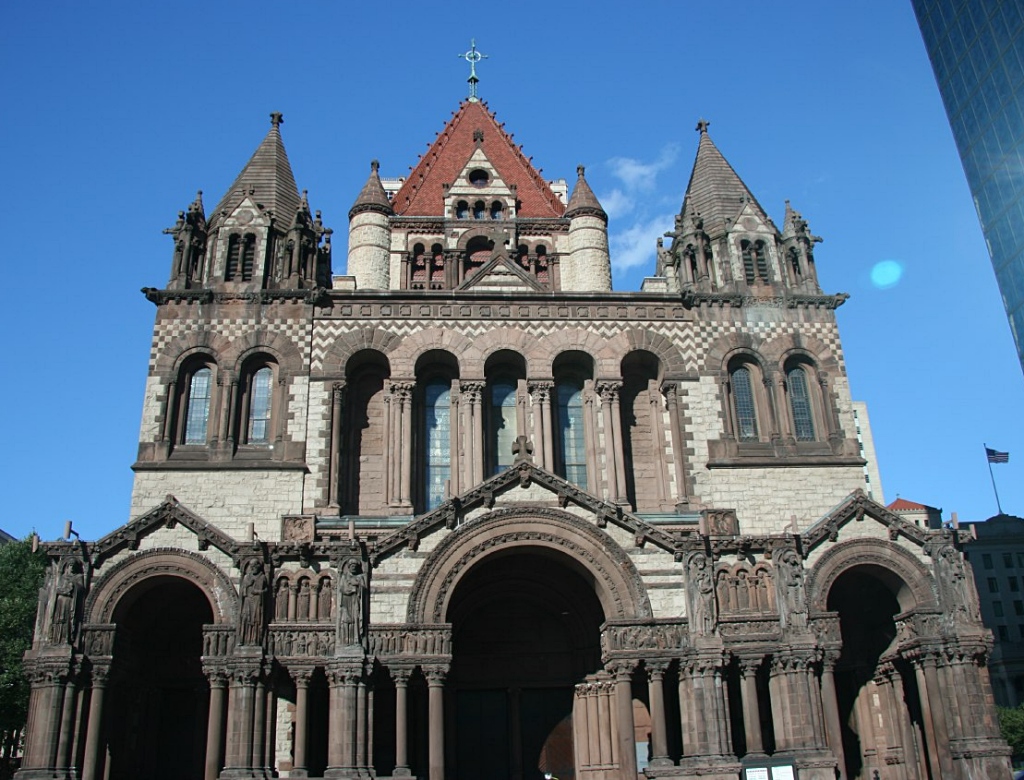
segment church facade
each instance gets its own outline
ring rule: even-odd
[[[25,660],[33,692],[21,778],[136,778],[395,777],[613,780],[650,777],[736,780],[766,766],[808,780],[881,777],[899,780],[1009,776],[1008,750],[999,735],[986,664],[992,638],[982,626],[960,532],[910,523],[870,499],[834,311],[847,297],[821,291],[815,271],[817,238],[788,202],[780,231],[699,124],[696,160],[674,228],[657,247],[657,267],[638,292],[612,291],[607,216],[579,167],[574,185],[545,181],[486,106],[472,98],[459,107],[406,179],[382,179],[376,161],[349,214],[347,274],[331,275],[331,232],[298,189],[281,138],[281,115],[230,189],[208,214],[200,194],[168,231],[175,245],[168,282],[143,291],[156,308],[130,521],[98,541],[48,544],[52,567],[42,591],[34,645]]]

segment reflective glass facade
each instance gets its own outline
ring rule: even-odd
[[[1019,0],[912,0],[914,7],[980,219],[1022,365],[1024,369],[1024,4]]]

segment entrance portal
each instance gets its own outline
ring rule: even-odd
[[[146,579],[126,594],[113,613],[117,628],[112,666],[109,706],[105,707],[110,761],[110,780],[132,780],[143,777],[159,780],[201,780],[203,774],[209,692],[201,664],[203,624],[213,622],[212,608],[203,593],[194,585],[181,578],[168,576]]]
[[[540,780],[547,771],[563,780],[575,777],[572,720],[574,686],[600,667],[600,627],[605,617],[587,575],[571,559],[545,549],[517,549],[495,554],[479,564],[462,579],[451,600],[448,617],[453,626],[453,658],[450,677],[454,711],[451,756],[458,780],[486,777],[501,780]]]

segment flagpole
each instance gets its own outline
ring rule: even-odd
[[[998,514],[1003,514],[993,473],[991,466],[992,466],[991,460],[988,456],[988,451],[987,444],[983,444],[986,452],[986,461],[988,465],[988,469],[990,473],[990,477],[997,504]]]

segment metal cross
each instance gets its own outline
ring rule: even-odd
[[[475,66],[483,59],[489,58],[485,55],[477,51],[475,44],[475,39],[471,39],[471,48],[465,53],[456,55],[460,58],[464,58],[470,65],[471,69],[470,77],[467,80],[470,86],[470,93],[468,98],[470,102],[478,102],[477,90],[477,86],[479,79],[476,73]]]

